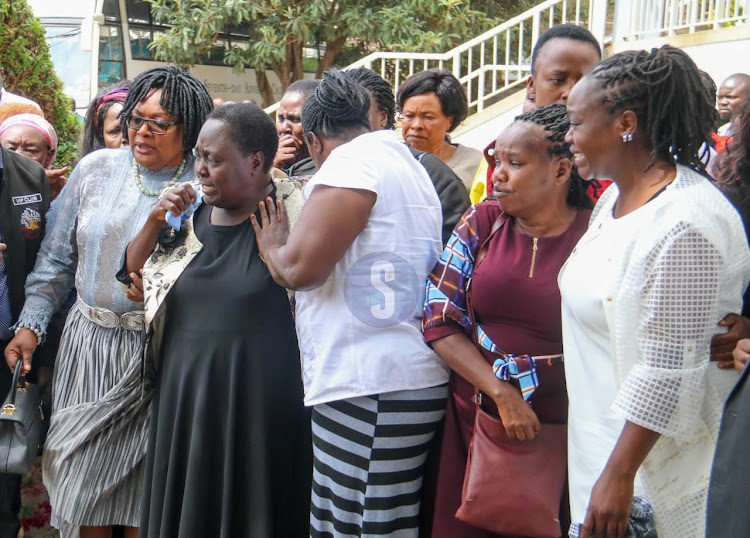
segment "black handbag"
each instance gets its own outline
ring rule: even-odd
[[[44,417],[41,404],[41,394],[38,386],[21,380],[22,361],[18,359],[15,369],[11,389],[0,411],[0,473],[24,474],[30,471],[43,441],[44,430],[43,425]]]

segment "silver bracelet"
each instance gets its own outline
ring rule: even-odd
[[[17,335],[21,329],[26,329],[32,331],[35,335],[37,339],[37,345],[38,345],[42,338],[42,332],[40,329],[22,326],[20,326],[15,329],[15,335]]]

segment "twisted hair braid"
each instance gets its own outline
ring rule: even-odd
[[[601,102],[612,115],[630,109],[636,114],[639,127],[649,141],[652,159],[649,168],[659,159],[684,165],[705,174],[705,166],[699,154],[706,152],[715,120],[714,107],[710,102],[698,69],[690,57],[680,49],[667,45],[651,51],[628,51],[614,55],[597,65],[588,76],[597,83],[601,91]],[[705,142],[704,151],[700,150]]]
[[[302,123],[305,136],[311,131],[320,137],[329,138],[341,138],[348,131],[355,128],[365,127],[369,132],[370,128],[368,116],[370,101],[369,93],[363,87],[339,70],[332,69],[325,72],[321,82],[305,103],[302,110]]]
[[[379,75],[370,69],[362,68],[345,71],[347,75],[360,84],[371,93],[376,103],[378,110],[386,112],[387,119],[385,129],[393,129],[395,125],[395,114],[396,104],[394,94],[390,84]]]
[[[565,105],[559,104],[551,104],[517,116],[514,121],[522,121],[532,123],[540,126],[544,129],[548,155],[552,157],[562,157],[572,160],[572,155],[569,143],[565,142],[565,137],[570,127],[569,119],[567,114]],[[593,203],[587,192],[589,185],[593,186],[596,191],[602,187],[597,180],[587,181],[581,178],[575,166],[572,166],[570,177],[570,186],[566,201],[572,207],[593,208]]]
[[[166,65],[150,69],[140,74],[134,79],[120,115],[123,138],[128,141],[128,130],[126,122],[134,109],[138,104],[147,98],[149,93],[156,88],[162,90],[159,103],[174,121],[183,124],[183,148],[186,153],[193,148],[196,142],[201,128],[207,117],[213,109],[213,103],[209,93],[204,84],[193,75],[184,69],[173,65]]]

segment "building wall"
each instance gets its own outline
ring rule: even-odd
[[[206,85],[212,97],[217,97],[229,101],[236,101],[253,100],[261,106],[261,98],[258,88],[255,73],[252,69],[247,69],[243,74],[235,74],[230,67],[203,65],[197,65],[190,68],[190,71]],[[140,73],[148,69],[163,64],[159,62],[138,60],[132,60],[129,64],[128,76],[131,80]],[[275,96],[280,99],[282,92],[281,83],[273,71],[266,71]]]

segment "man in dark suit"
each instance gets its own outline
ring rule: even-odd
[[[733,351],[735,368],[743,373],[726,401],[715,453],[708,497],[706,538],[718,538],[747,536],[750,531],[750,513],[747,509],[750,499],[750,460],[747,456],[747,447],[750,442],[750,384],[748,380],[750,369],[747,365],[750,354],[750,339],[741,339]]]
[[[33,269],[38,251],[45,232],[45,216],[50,206],[50,187],[44,170],[36,161],[0,147],[0,347],[4,348],[13,335],[11,327],[16,321],[23,307],[25,297],[24,288],[26,277]],[[21,475],[0,474],[0,538],[16,538],[20,527],[19,520]],[[0,368],[0,400],[4,400],[11,387],[12,375],[8,368]]]

